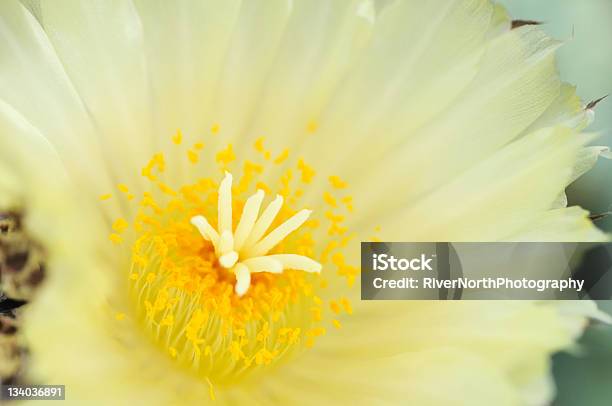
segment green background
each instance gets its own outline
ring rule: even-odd
[[[577,85],[578,93],[585,103],[599,98],[612,92],[612,0],[501,0],[500,3],[506,6],[514,19],[530,19],[544,22],[542,28],[552,36],[565,41],[565,45],[558,51],[558,64],[562,80]],[[612,210],[612,161],[601,159],[595,168],[570,187],[568,195],[570,205],[579,205],[595,213],[602,213]],[[590,129],[603,134],[596,144],[611,146],[612,142],[612,96],[600,103],[596,109],[596,118]],[[597,223],[604,230],[612,232],[612,216]]]
[[[503,0],[499,2],[508,8],[513,18],[543,21],[542,28],[552,36],[566,42],[558,54],[558,63],[562,79],[578,86],[578,93],[586,103],[612,92],[612,0]],[[612,327],[599,323],[593,323],[580,341],[581,347],[579,355],[557,354],[554,358],[553,369],[558,388],[558,395],[554,405],[612,405]],[[595,213],[612,212],[612,161],[601,158],[595,168],[568,188],[569,205],[579,205]],[[612,145],[612,96],[597,106],[595,122],[589,129],[602,133],[597,145]],[[612,216],[597,223],[603,229],[612,233]],[[600,307],[612,314],[612,302],[601,302]]]

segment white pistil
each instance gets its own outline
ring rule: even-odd
[[[272,273],[282,273],[283,270],[282,263],[268,256],[263,256],[259,257],[253,257],[243,260],[242,263],[248,267],[251,273],[267,272]]]
[[[242,215],[235,232],[234,241],[234,246],[237,251],[240,251],[244,243],[251,233],[252,231],[258,216],[264,196],[264,192],[262,190],[258,190],[254,195],[248,198],[243,209]]]
[[[238,263],[235,268],[236,282],[235,289],[236,295],[240,296],[244,295],[248,290],[250,286],[251,280],[251,276],[248,267],[241,263]]]
[[[245,247],[251,246],[261,239],[276,217],[281,208],[283,204],[283,196],[277,195],[274,201],[271,202],[256,222],[251,233],[244,244]]]
[[[208,222],[204,216],[199,215],[191,218],[191,223],[197,228],[204,239],[211,242],[214,246],[216,253],[218,250],[218,244],[219,236],[217,232]]]
[[[301,226],[308,218],[312,212],[311,210],[306,210],[304,209],[297,213],[280,225],[257,243],[251,248],[246,250],[249,256],[259,256],[264,255],[275,246],[279,243],[291,233]]]
[[[223,255],[219,258],[219,261],[220,265],[227,269],[229,269],[233,267],[237,262],[239,258],[238,252],[232,251],[228,253]]]
[[[301,210],[265,236],[267,231],[282,208],[283,198],[279,195],[270,203],[258,218],[259,213],[264,197],[264,192],[260,189],[246,201],[235,234],[232,230],[232,175],[227,172],[220,185],[218,195],[218,230],[214,229],[204,216],[198,215],[191,218],[191,222],[198,230],[204,239],[212,243],[220,265],[224,268],[229,269],[236,275],[235,293],[239,296],[244,295],[249,289],[251,282],[251,273],[266,272],[279,274],[288,268],[306,272],[317,273],[321,271],[321,264],[305,256],[294,254],[283,254],[265,255],[291,233],[301,226],[311,214],[311,210]]]
[[[231,231],[229,230],[225,230],[221,232],[219,239],[219,252],[222,256],[223,255],[232,251],[233,251],[234,243],[234,239]]]
[[[267,258],[271,258],[281,263],[284,270],[285,269],[291,269],[298,270],[306,272],[315,273],[319,273],[322,268],[321,264],[315,261],[310,258],[300,255],[292,254],[276,254],[267,256]]]

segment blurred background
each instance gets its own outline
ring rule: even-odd
[[[611,93],[610,97],[597,106],[595,122],[589,129],[603,134],[596,144],[612,146],[612,0],[497,0],[507,8],[514,19],[536,20],[543,22],[542,28],[550,35],[567,43],[558,51],[558,63],[562,80],[578,86],[578,93],[586,103]],[[612,405],[612,327],[601,323],[594,323],[587,331],[581,341],[581,347],[574,353],[557,354],[554,358],[553,369],[558,388],[558,395],[554,405]],[[612,212],[612,160],[600,159],[595,168],[571,186],[568,191],[569,204],[582,206],[594,213]],[[598,222],[598,226],[608,232],[612,232],[612,216]],[[601,308],[612,314],[612,302],[599,302]]]
[[[513,18],[539,21],[543,22],[542,28],[552,36],[567,43],[558,51],[558,63],[562,80],[578,86],[577,92],[586,103],[611,93],[611,97],[603,101],[597,106],[595,122],[589,129],[601,132],[602,136],[596,144],[612,146],[612,0],[499,0],[510,12]],[[601,159],[594,169],[570,187],[568,194],[569,203],[582,206],[594,213],[612,212],[612,161]],[[612,233],[612,216],[598,222],[598,226]]]

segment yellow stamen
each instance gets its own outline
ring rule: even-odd
[[[329,179],[329,181],[332,186],[333,187],[337,189],[343,189],[347,187],[348,186],[347,183],[342,180],[337,176],[330,176]]]
[[[336,206],[337,208],[337,202],[335,198],[328,192],[324,192],[323,198],[324,196],[324,201],[329,205],[335,208]]]
[[[198,162],[199,158],[199,156],[197,152],[192,150],[188,150],[187,152],[187,156],[189,161],[194,164]]]
[[[173,143],[177,145],[181,144],[183,136],[182,137],[182,133],[180,129],[178,129],[174,136],[172,138]]]
[[[315,171],[308,165],[302,160],[298,160],[298,168],[301,172],[301,181],[307,184],[311,182],[315,174]]]
[[[312,133],[316,132],[318,128],[318,123],[314,120],[310,120],[312,121],[309,121],[306,128],[307,132],[312,134]]]
[[[118,233],[120,233],[124,231],[128,226],[128,224],[126,220],[122,218],[119,218],[113,223],[112,228]]]
[[[262,153],[265,151],[264,148],[264,139],[262,136],[255,140],[254,147],[258,152]]]
[[[287,149],[285,149],[282,153],[275,158],[274,162],[275,164],[279,164],[283,162],[288,158],[289,154],[289,150]]]
[[[216,161],[225,165],[227,165],[232,162],[236,159],[235,154],[234,155],[232,144],[229,144],[227,148],[226,149],[219,152],[216,156]]]

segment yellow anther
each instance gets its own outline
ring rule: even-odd
[[[318,128],[318,124],[317,121],[313,120],[311,120],[307,123],[306,130],[307,132],[312,134],[312,133],[316,132]]]
[[[209,396],[212,401],[215,401],[216,399],[214,391],[214,388],[212,383],[207,377],[206,381],[207,380],[209,387]]]
[[[340,223],[344,221],[344,216],[340,215],[337,215],[330,211],[328,211],[325,213],[325,217],[333,223]]]
[[[104,194],[100,196],[99,195],[99,199],[103,201],[106,200],[110,199],[113,196],[110,194]]]
[[[343,307],[345,312],[350,315],[351,313],[352,315],[353,311],[350,301],[346,298],[342,298],[341,301],[341,303]]]
[[[151,172],[151,166],[147,165],[146,167],[142,168],[141,174],[144,178],[145,177],[151,181],[153,181],[157,178]]]
[[[332,257],[332,261],[334,264],[335,265],[339,266],[344,265],[344,254],[340,252],[336,252]]]
[[[263,171],[263,166],[247,160],[244,164],[244,171],[250,173],[256,173],[261,174]]]
[[[332,257],[332,262],[338,267],[337,274],[345,277],[348,285],[350,287],[355,283],[355,279],[359,272],[359,269],[353,266],[349,265],[345,263],[344,256],[341,252],[336,252]]]
[[[188,150],[187,152],[187,156],[190,162],[193,164],[197,163],[199,159],[199,156],[197,152],[192,150]]]
[[[328,178],[330,183],[332,186],[333,187],[337,189],[343,189],[347,187],[349,185],[348,184],[337,176],[331,176]]]
[[[144,168],[142,168],[141,174],[145,177],[151,181],[155,181],[157,178],[153,173],[153,169],[157,168],[160,173],[164,171],[165,167],[165,161],[164,157],[162,153],[157,153],[152,157]]]
[[[181,131],[182,130],[178,129],[175,134],[172,138],[172,142],[177,145],[181,144],[183,136]]]
[[[345,205],[348,211],[351,212],[353,211],[353,200],[352,196],[346,196],[341,199],[341,200]]]
[[[260,137],[258,138],[257,138],[254,144],[254,148],[259,152],[262,153],[265,151],[264,146],[264,137]]]
[[[323,197],[325,202],[329,205],[335,208],[336,206],[337,208],[337,202],[335,198],[328,192],[324,192]]]
[[[331,301],[330,304],[330,308],[335,314],[339,314],[341,310],[340,305],[335,301]]]
[[[164,172],[165,168],[165,159],[163,153],[158,153],[154,155],[153,159],[154,163],[157,167],[160,172]]]
[[[328,258],[332,251],[338,248],[339,244],[337,241],[333,240],[329,242],[328,243],[322,253],[321,256],[320,262],[325,263],[328,261]]]
[[[169,315],[160,321],[160,326],[172,326],[174,322],[174,318],[173,315]]]
[[[280,164],[286,160],[288,158],[289,154],[289,149],[286,149],[274,159],[274,163],[276,164]]]
[[[122,237],[119,234],[113,233],[109,235],[109,240],[115,244],[119,244],[123,241]]]
[[[113,223],[112,228],[118,233],[120,233],[124,231],[128,226],[128,224],[126,220],[122,218],[119,218]]]
[[[328,235],[333,236],[335,235],[340,236],[344,235],[348,230],[348,228],[346,227],[339,226],[338,223],[332,223],[328,229]]]
[[[317,307],[314,307],[310,309],[311,311],[313,321],[318,322],[322,320],[322,312],[321,308]]]
[[[226,165],[227,165],[232,162],[236,159],[236,157],[233,151],[233,147],[232,144],[229,144],[226,149],[221,151],[216,154],[216,161],[221,164]]]
[[[326,329],[322,327],[317,327],[309,330],[306,334],[307,336],[318,337],[326,334]]]
[[[335,328],[340,329],[342,327],[340,321],[336,319],[333,319],[332,322]]]
[[[305,224],[305,226],[311,228],[311,229],[315,229],[319,227],[320,223],[319,220],[315,219],[309,219]]]
[[[315,175],[315,172],[313,168],[308,165],[301,159],[298,162],[298,169],[300,170],[301,174],[301,178],[302,182],[307,184],[311,183],[312,179]]]
[[[125,184],[118,184],[117,186],[118,190],[124,193],[128,193],[129,191],[129,189],[127,185]]]
[[[158,292],[154,305],[155,310],[159,311],[163,310],[168,302],[168,297],[169,297],[167,289],[163,289]]]
[[[218,123],[214,123],[211,127],[211,133],[214,135],[218,134],[220,130],[220,125]]]
[[[263,341],[269,337],[270,331],[268,322],[265,322],[263,326],[256,336],[257,341]]]
[[[158,182],[157,185],[161,192],[170,196],[177,196],[177,192],[164,183],[162,182]]]

